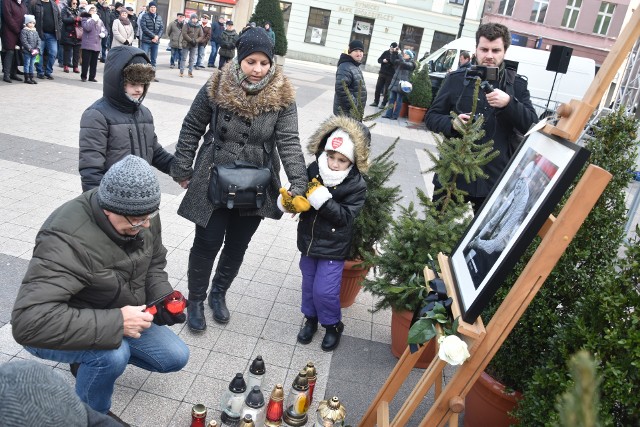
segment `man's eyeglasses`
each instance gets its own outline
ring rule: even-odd
[[[159,214],[159,210],[157,210],[150,214],[143,220],[134,224],[131,221],[127,216],[124,216],[127,221],[131,226],[132,231],[133,230],[138,230],[144,227],[145,224]]]

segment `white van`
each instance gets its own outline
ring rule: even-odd
[[[558,73],[554,86],[553,81],[557,73],[546,70],[550,51],[541,50],[512,45],[508,49],[505,56],[505,61],[509,61],[517,67],[517,73],[528,78],[528,87],[533,105],[540,116],[544,115],[552,86],[553,90],[548,109],[554,111],[559,104],[575,99],[581,99],[594,78],[596,67],[594,59],[572,56],[569,64],[567,74]],[[424,59],[430,63],[430,75],[434,92],[436,92],[447,73],[457,69],[460,52],[465,49],[471,54],[475,54],[475,38],[460,38],[449,43]]]

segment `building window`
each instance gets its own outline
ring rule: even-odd
[[[436,51],[448,43],[456,39],[456,34],[449,34],[437,31],[434,31],[433,38],[431,46],[431,51],[432,53]]]
[[[304,42],[325,45],[331,11],[329,10],[320,9],[311,7],[310,9],[308,21],[305,38]]]
[[[563,17],[562,21],[561,26],[567,28],[574,29],[577,21],[581,5],[582,5],[582,0],[568,0]]]
[[[540,23],[544,23],[544,21],[549,3],[549,0],[534,0],[534,1],[530,18],[530,21]]]
[[[464,1],[466,0],[449,0],[449,3],[454,4],[460,5],[464,5]]]
[[[400,47],[403,49],[407,48],[412,50],[416,55],[418,55],[422,37],[423,35],[423,28],[415,27],[407,25],[402,26],[400,41]]]
[[[283,14],[284,26],[284,30],[285,34],[286,34],[288,30],[288,26],[290,17],[291,9],[292,4],[288,2],[282,2],[281,0],[280,5]]]
[[[515,4],[515,0],[500,0],[499,8],[498,13],[502,15],[508,16],[512,16],[513,10]]]
[[[606,2],[602,2],[596,20],[593,31],[594,33],[602,35],[607,35],[610,23],[614,13],[615,8],[615,4]]]

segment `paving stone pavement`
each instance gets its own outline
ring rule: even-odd
[[[171,327],[190,346],[190,363],[180,372],[169,374],[152,373],[130,366],[116,383],[112,411],[134,426],[185,426],[189,424],[192,404],[203,403],[209,408],[209,418],[219,419],[219,399],[235,372],[245,372],[254,356],[261,354],[266,362],[267,370],[264,389],[268,395],[274,384],[283,383],[287,391],[297,373],[309,360],[315,361],[319,374],[311,415],[320,399],[338,395],[347,408],[349,423],[355,426],[397,360],[390,353],[390,311],[369,312],[375,302],[371,295],[362,292],[353,306],[343,310],[345,333],[340,347],[332,354],[320,351],[321,332],[308,346],[298,344],[295,338],[301,324],[299,254],[296,248],[296,221],[286,217],[279,221],[264,220],[249,247],[243,266],[229,293],[231,320],[226,326],[215,325],[207,306],[208,330],[197,336],[182,325]],[[36,233],[43,222],[56,207],[80,194],[81,188],[77,170],[79,121],[83,110],[101,96],[103,64],[98,64],[98,83],[81,82],[78,74],[65,74],[56,66],[53,81],[40,81],[38,85],[0,84],[0,110],[5,112],[0,134],[0,282],[7,301],[13,301],[31,256]],[[400,165],[391,183],[401,185],[403,206],[416,199],[416,187],[430,192],[430,178],[422,173],[430,166],[424,149],[434,149],[433,138],[420,126],[411,126],[404,120],[377,119],[372,131],[372,152],[377,155],[399,136],[394,158]],[[158,60],[158,83],[153,83],[144,102],[152,111],[160,143],[173,153],[183,118],[197,92],[211,74],[206,70],[194,71],[194,78],[180,78],[176,69],[168,69],[169,54],[161,48]],[[303,146],[320,121],[332,113],[335,67],[286,59],[284,70],[296,86],[301,140]],[[192,243],[194,225],[175,214],[184,191],[165,175],[159,174],[163,194],[161,209],[164,243],[168,250],[167,270],[172,284],[185,294],[188,253]],[[32,358],[11,336],[10,311],[8,307],[0,313],[0,363]],[[60,371],[71,386],[75,383],[66,365],[41,361]],[[371,103],[377,75],[365,73]],[[407,386],[391,407],[396,410],[410,390]],[[423,416],[430,401],[428,397],[419,411]],[[414,383],[422,371],[416,370],[411,376]],[[367,107],[368,114],[378,111],[373,107]]]

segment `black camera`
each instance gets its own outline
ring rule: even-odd
[[[498,67],[490,67],[477,65],[473,65],[467,70],[466,77],[469,78],[479,78],[484,81],[498,81]]]

